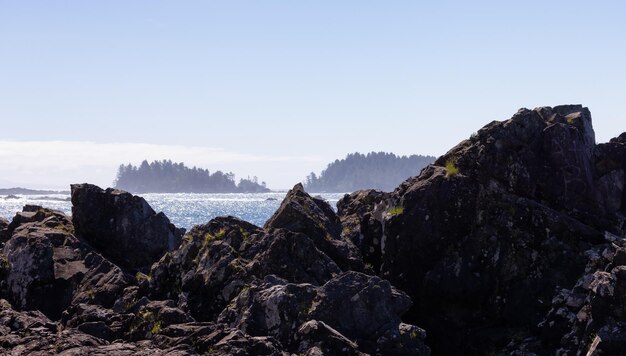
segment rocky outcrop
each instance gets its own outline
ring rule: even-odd
[[[370,246],[360,246],[361,250],[371,250],[376,256],[378,245],[373,241],[380,241],[380,275],[410,295],[416,304],[406,319],[428,330],[429,342],[435,352],[445,354],[502,352],[501,345],[511,345],[507,352],[519,351],[517,339],[533,338],[539,344],[538,353],[553,353],[558,347],[540,337],[537,326],[548,314],[556,290],[572,288],[586,271],[589,261],[589,252],[605,243],[605,231],[620,236],[624,235],[624,152],[620,138],[596,147],[589,110],[572,105],[531,110],[522,109],[508,121],[491,123],[441,157],[417,177],[407,180],[385,199],[388,206],[379,229],[369,223],[378,203],[366,192],[355,193],[341,200],[339,215],[354,235],[361,234],[360,240],[371,242]]]
[[[88,302],[99,305],[112,306],[118,293],[130,283],[129,278],[116,266],[102,257],[82,241],[73,235],[74,230],[71,221],[63,213],[35,206],[25,206],[23,212],[17,214],[11,224],[12,236],[5,245],[3,250],[8,266],[8,270],[6,279],[8,298],[19,310],[39,310],[53,320],[59,319],[63,311],[73,302]]]
[[[254,335],[270,335],[291,351],[301,353],[308,353],[318,349],[324,354],[350,354],[357,355],[363,352],[370,354],[412,354],[421,355],[430,353],[423,343],[425,332],[417,327],[402,324],[399,317],[411,304],[410,298],[405,294],[391,287],[389,283],[377,277],[355,272],[348,272],[337,276],[322,286],[318,287],[308,284],[293,284],[270,275],[261,284],[254,284],[242,291],[230,306],[219,315],[219,321]]]
[[[359,249],[365,262],[373,268],[376,272],[380,271],[382,261],[381,242],[381,238],[384,234],[384,219],[386,214],[389,214],[391,193],[384,192],[373,190],[364,190],[345,195],[337,204],[338,212],[343,229],[342,231],[343,235],[355,244]]]
[[[4,219],[5,218],[0,217],[0,242],[4,242],[9,239],[8,227],[9,223],[8,220]]]
[[[282,228],[307,235],[313,242],[317,248],[325,253],[335,261],[340,268],[363,271],[365,267],[359,250],[353,243],[342,235],[342,228],[339,219],[331,207],[326,201],[311,196],[305,192],[303,186],[299,183],[292,188],[287,194],[281,205],[271,218],[265,224],[265,229]]]
[[[404,354],[429,354],[424,344],[425,331],[413,326],[401,323],[400,317],[408,308],[411,302],[407,296],[379,278],[355,272],[343,272],[334,259],[324,253],[307,234],[280,228],[263,229],[231,217],[213,219],[209,224],[194,227],[185,237],[180,249],[167,254],[153,266],[150,275],[145,277],[141,287],[151,299],[172,299],[180,310],[187,312],[199,322],[217,321],[255,337],[272,337],[285,351],[301,353],[314,352],[359,354],[380,352],[384,350]],[[337,219],[332,211],[328,212],[313,211],[307,218],[321,220],[326,218]],[[302,190],[297,199],[312,199]],[[289,194],[282,205],[291,204]],[[352,304],[345,306],[345,300],[351,300]],[[304,229],[293,228],[297,230],[311,232]]]
[[[1,299],[0,304],[0,350],[9,351],[13,355],[30,355],[59,354],[65,352],[69,355],[71,350],[83,347],[93,350],[105,344],[104,341],[72,329],[62,329],[39,311],[19,312],[13,309],[8,301]]]
[[[184,238],[180,247],[164,254],[147,274],[137,270],[151,259],[140,251],[116,251],[114,241],[129,240],[124,246],[140,246],[142,237],[163,242],[172,236],[157,231],[179,232],[163,218],[153,214],[146,202],[123,192],[82,185],[72,187],[74,206],[72,219],[60,212],[36,206],[26,206],[6,227],[8,239],[0,256],[0,294],[9,301],[0,301],[0,351],[15,354],[155,354],[280,355],[291,353],[315,354],[333,352],[353,354],[394,350],[407,354],[428,354],[422,329],[401,323],[400,316],[410,305],[408,297],[380,278],[342,270],[333,258],[317,247],[315,240],[325,230],[302,230],[271,227],[264,229],[232,217],[217,218],[204,225],[194,227]],[[338,242],[322,246],[342,261],[363,265],[359,254],[346,254],[348,243],[338,235],[338,218],[326,203],[303,218],[329,223]],[[266,324],[257,312],[266,309],[279,314],[268,314],[275,324]],[[297,198],[299,205],[315,201],[302,191]],[[351,307],[346,309],[341,300],[352,299]],[[91,221],[82,209],[94,214]],[[131,260],[132,253],[143,257]]]
[[[143,198],[131,194],[120,190],[111,189],[103,190],[96,186],[88,184],[71,185],[72,213],[72,220],[77,234],[86,240],[99,250],[104,256],[120,266],[128,268],[144,269],[148,268],[162,256],[165,252],[173,250],[179,246],[184,230],[176,228],[163,213],[156,213]]]

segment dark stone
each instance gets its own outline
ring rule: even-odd
[[[5,243],[7,239],[8,240],[10,236],[8,230],[9,221],[5,219],[2,217],[0,217],[0,243]]]
[[[15,311],[6,300],[0,300],[0,352],[4,354],[35,355],[58,354],[64,351],[80,348],[84,348],[92,350],[105,344],[103,340],[89,335],[75,329],[61,329],[41,312],[37,311]]]
[[[4,245],[4,253],[7,257],[10,270],[6,278],[9,297],[12,302],[19,310],[39,310],[53,319],[58,319],[62,311],[70,304],[74,291],[87,270],[81,259],[81,255],[78,249],[80,242],[71,233],[72,229],[70,220],[61,213],[38,207],[26,206],[24,212],[18,213],[11,224],[12,238]]]
[[[39,207],[27,206],[23,212],[17,214],[12,223],[13,232],[3,249],[8,266],[6,273],[6,282],[7,296],[16,308],[23,310],[40,310],[48,317],[55,320],[60,318],[63,311],[73,303],[87,302],[108,307],[112,306],[120,293],[130,283],[129,279],[118,267],[91,250],[89,246],[73,235],[73,226],[68,217],[59,212]]]
[[[347,194],[337,203],[338,215],[341,221],[343,228],[343,235],[355,244],[359,249],[365,262],[374,269],[378,273],[382,264],[381,239],[383,235],[383,227],[384,215],[389,210],[390,198],[392,194],[374,190],[362,190],[351,194]]]
[[[107,258],[122,267],[137,269],[147,269],[162,256],[165,252],[174,250],[179,246],[184,230],[176,228],[163,213],[156,213],[143,198],[131,194],[123,191],[112,189],[103,190],[96,186],[88,184],[76,184],[71,186],[72,210],[72,218],[77,235],[87,240],[101,253]]]
[[[401,323],[399,316],[411,306],[410,298],[380,278],[356,272],[349,272],[339,275],[320,287],[308,284],[293,284],[274,276],[267,276],[263,283],[244,289],[231,304],[220,314],[219,321],[252,335],[269,335],[275,338],[289,351],[308,352],[315,348],[327,353],[332,353],[341,350],[342,354],[374,353],[378,350],[385,350],[393,354],[403,354],[426,355],[430,353],[423,341],[426,335],[424,331],[416,327]]]
[[[152,298],[166,298],[176,300],[183,309],[188,310],[197,320],[204,321],[212,320],[248,283],[271,274],[299,283],[323,284],[341,271],[332,259],[318,249],[308,236],[281,229],[265,231],[253,225],[231,217],[213,219],[209,224],[194,227],[185,237],[181,248],[165,255],[152,269],[148,292]]]
[[[265,224],[265,229],[282,228],[307,235],[313,242],[317,248],[332,258],[339,267],[345,270],[354,270],[363,271],[365,268],[362,257],[357,247],[349,240],[342,236],[342,228],[338,217],[328,203],[322,199],[313,197],[305,192],[301,183],[294,186],[287,194],[278,210],[274,214]]]
[[[387,196],[365,191],[344,198],[340,204],[339,216],[347,229],[354,231],[351,239],[361,241],[359,247],[368,260],[375,264],[380,255],[379,274],[410,295],[416,303],[405,319],[426,328],[433,351],[442,354],[474,353],[481,354],[502,351],[502,345],[513,344],[511,351],[535,348],[543,342],[534,332],[551,308],[551,302],[559,287],[571,288],[586,270],[589,258],[586,251],[605,242],[605,230],[622,237],[624,230],[624,174],[626,153],[620,140],[596,146],[589,110],[576,104],[551,108],[522,109],[508,121],[491,123],[441,157],[417,177],[409,179]],[[561,324],[562,329],[552,329],[552,334],[563,336],[570,326]],[[528,340],[517,343],[514,339],[525,335]]]

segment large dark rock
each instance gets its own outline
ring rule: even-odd
[[[63,311],[72,303],[85,302],[111,307],[120,293],[130,282],[128,277],[117,267],[92,250],[89,246],[73,235],[73,227],[71,221],[63,213],[35,206],[26,206],[23,212],[17,214],[12,223],[12,236],[4,246],[3,253],[6,257],[8,266],[6,281],[8,297],[15,307],[21,310],[39,310],[52,319],[58,319]]]
[[[77,234],[88,241],[103,255],[120,266],[135,269],[143,269],[148,268],[162,256],[165,252],[174,250],[179,246],[184,230],[176,228],[163,213],[156,213],[144,199],[126,192],[109,188],[105,190],[91,184],[76,184],[71,186],[72,214],[72,219]]]
[[[366,353],[418,355],[427,355],[431,353],[423,342],[426,333],[417,327],[401,323],[400,317],[411,304],[410,298],[404,293],[393,288],[389,283],[377,277],[355,272],[347,272],[337,276],[322,286],[317,287],[310,284],[294,284],[270,275],[260,284],[254,284],[242,291],[229,307],[225,309],[218,320],[252,335],[270,335],[278,340],[285,347],[292,352],[309,353],[319,349],[323,354],[336,353],[355,355]]]
[[[382,261],[381,242],[381,238],[384,234],[383,230],[384,226],[384,216],[389,212],[391,193],[373,190],[362,190],[350,194],[346,194],[337,204],[338,212],[343,228],[342,232],[344,236],[354,243],[359,249],[365,262],[373,268],[376,272],[380,271]]]
[[[0,353],[15,355],[42,355],[59,354],[71,350],[81,348],[92,350],[104,345],[105,341],[83,333],[75,329],[61,329],[54,323],[39,311],[33,311],[19,312],[13,309],[8,301],[0,299]]]
[[[165,255],[158,263],[154,264],[150,275],[143,278],[140,290],[152,299],[171,299],[182,312],[188,313],[200,322],[217,321],[243,333],[255,337],[269,337],[284,351],[315,354],[315,352],[347,352],[351,354],[385,351],[394,354],[429,354],[423,342],[426,333],[417,327],[401,323],[400,316],[411,304],[410,299],[380,278],[353,272],[343,273],[333,259],[319,248],[308,234],[281,228],[262,229],[232,217],[215,218],[207,224],[194,227],[184,238],[180,248]]]
[[[278,210],[274,214],[265,224],[265,229],[282,228],[307,235],[313,242],[317,248],[325,253],[335,261],[339,267],[345,270],[354,270],[363,271],[365,268],[362,257],[357,247],[348,239],[342,235],[342,229],[340,221],[333,209],[326,201],[311,196],[305,192],[301,183],[294,186],[287,194]]]
[[[154,298],[176,300],[181,308],[189,311],[198,321],[206,321],[213,320],[230,301],[244,286],[251,276],[246,266],[250,261],[241,255],[242,246],[250,239],[256,240],[256,236],[260,231],[258,227],[235,218],[216,218],[205,225],[194,226],[185,237],[182,245],[178,250],[168,253],[157,263],[153,266],[147,283],[149,295]]]
[[[7,220],[2,217],[0,217],[0,243],[2,243],[6,241],[10,236],[8,230],[9,221]]]
[[[467,353],[480,354],[495,352],[515,338],[538,336],[537,324],[544,318],[559,287],[571,288],[585,271],[588,261],[587,251],[604,242],[605,230],[620,235],[624,234],[624,144],[617,138],[607,144],[596,146],[589,111],[581,106],[571,105],[532,110],[522,109],[508,121],[491,123],[441,157],[417,177],[407,180],[388,196],[378,197],[371,192],[360,192],[344,198],[340,204],[339,217],[359,240],[372,244],[359,246],[362,251],[372,251],[366,258],[375,263],[380,249],[380,275],[408,293],[416,301],[407,319],[425,328],[429,334],[429,344],[436,352],[446,354]],[[554,352],[538,337],[542,352]],[[387,207],[382,215],[376,208]]]
[[[248,283],[272,274],[296,283],[311,283],[317,285],[323,284],[341,271],[331,258],[316,248],[313,242],[306,235],[281,229],[266,231],[248,223],[232,217],[215,218],[207,224],[194,227],[185,237],[181,248],[164,256],[152,269],[149,283],[149,293],[154,298],[167,298],[177,300],[182,308],[189,311],[196,319],[203,321],[213,320]]]

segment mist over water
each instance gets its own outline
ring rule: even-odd
[[[163,211],[174,225],[188,229],[197,224],[204,224],[213,218],[220,216],[232,215],[259,226],[263,225],[279,207],[287,192],[271,192],[269,193],[219,193],[201,194],[179,193],[155,193],[141,194],[156,212]],[[0,196],[0,216],[5,217],[10,221],[17,212],[21,211],[24,205],[37,205],[61,211],[71,216],[72,203],[68,201],[69,195],[55,194],[46,196],[36,195],[17,195],[18,199],[6,199]],[[346,193],[321,193],[316,194],[327,200],[332,207],[336,209],[336,204]]]

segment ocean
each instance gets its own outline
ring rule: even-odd
[[[271,192],[269,193],[230,193],[224,194],[216,193],[212,194],[162,193],[139,194],[149,203],[156,212],[163,211],[174,225],[185,228],[189,230],[192,226],[206,223],[215,217],[229,215],[237,217],[257,225],[262,226],[278,208],[287,192]],[[19,195],[15,198],[8,199],[4,196],[0,196],[0,216],[5,217],[10,221],[17,211],[21,211],[23,206],[28,204],[41,206],[62,211],[71,216],[71,203],[68,195],[58,194],[51,195]],[[318,195],[325,199],[336,210],[336,204],[346,193],[321,193],[312,195]]]

